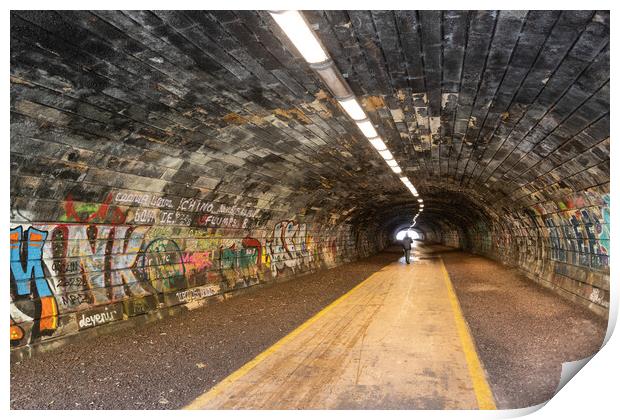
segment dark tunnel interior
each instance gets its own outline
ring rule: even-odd
[[[463,249],[509,265],[575,303],[606,317],[609,305],[610,81],[609,11],[306,11],[303,15],[402,171],[399,175],[390,169],[343,108],[319,74],[296,49],[267,11],[11,11],[11,345],[17,348],[48,341],[110,322],[373,255],[392,243],[395,233],[413,224],[426,241]],[[400,179],[407,176],[419,194],[416,198]]]

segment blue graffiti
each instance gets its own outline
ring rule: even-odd
[[[17,294],[21,296],[31,294],[31,280],[34,278],[39,297],[53,296],[45,277],[42,262],[42,251],[43,245],[47,237],[47,232],[32,228],[27,229],[24,236],[28,239],[22,240],[22,227],[20,226],[11,230],[10,241],[10,264],[11,272],[15,281]],[[27,251],[25,257],[25,270],[21,255],[21,249],[25,246]]]

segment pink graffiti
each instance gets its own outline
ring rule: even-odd
[[[195,271],[199,271],[211,268],[213,264],[213,251],[200,251],[198,252],[185,252],[182,257],[182,260],[184,264],[186,269]]]

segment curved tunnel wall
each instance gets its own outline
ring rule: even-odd
[[[11,343],[15,348],[55,339],[95,327],[182,305],[192,309],[211,296],[221,298],[246,287],[275,281],[325,268],[374,254],[385,246],[387,235],[370,228],[361,228],[345,223],[316,222],[299,214],[272,211],[268,206],[259,208],[251,197],[242,196],[216,201],[143,191],[150,186],[145,179],[134,188],[119,188],[115,180],[122,174],[106,171],[90,184],[78,186],[69,180],[56,181],[53,196],[32,198],[29,205],[19,199],[13,203],[11,238]],[[37,157],[31,155],[20,167],[20,178],[27,167],[38,171]],[[71,146],[57,151],[62,157],[72,153],[77,162],[84,156]],[[18,143],[27,150],[33,150],[32,143],[23,139]],[[58,162],[49,162],[45,169],[58,168]]]
[[[606,178],[597,178],[597,171],[593,171],[589,182],[595,184],[578,191],[553,189],[559,184],[552,184],[537,196],[548,198],[530,206],[503,207],[497,210],[494,217],[476,218],[464,222],[445,213],[446,209],[436,218],[445,220],[438,224],[424,226],[424,217],[420,223],[429,240],[486,256],[519,269],[529,278],[555,291],[576,303],[587,306],[596,313],[606,317],[609,309],[610,215],[610,200],[608,184]]]
[[[64,337],[175,308],[195,307],[211,297],[220,300],[234,291],[360,258],[385,248],[399,227],[408,226],[419,205],[371,147],[266,12],[83,11],[49,12],[11,12],[11,344],[19,348]],[[427,239],[479,253],[520,268],[531,278],[606,316],[609,296],[609,12],[584,11],[310,11],[305,14],[382,137],[424,199],[425,208],[416,225]]]
[[[346,186],[366,184],[368,176],[396,190],[400,184],[382,169],[381,162],[362,159],[370,150],[355,148],[354,126],[322,89],[319,81],[302,61],[286,52],[273,52],[285,70],[254,75],[212,43],[196,46],[183,29],[190,20],[180,12],[119,12],[95,14],[88,12],[20,12],[11,15],[11,345],[19,351],[41,343],[52,345],[60,339],[150,314],[195,307],[211,299],[221,299],[249,286],[277,281],[374,254],[387,245],[388,233],[378,230],[377,224],[356,225],[348,220],[356,205],[374,194],[373,187],[352,190]],[[268,50],[280,49],[282,42],[268,32],[260,35]],[[135,57],[138,35],[145,57]],[[304,80],[304,88],[292,81],[289,72]],[[151,32],[154,21],[160,26],[158,36]],[[258,19],[255,13],[247,13],[248,22]],[[284,80],[274,87],[275,75]],[[200,42],[212,42],[202,33]],[[159,38],[164,27],[168,38]]]
[[[223,296],[243,288],[317,270],[376,253],[385,244],[377,232],[357,230],[346,224],[331,226],[309,222],[295,215],[285,219],[268,220],[254,226],[257,209],[248,208],[231,210],[229,205],[198,200],[193,201],[209,207],[209,211],[165,210],[158,207],[127,207],[111,204],[127,197],[148,201],[170,200],[175,208],[183,207],[184,199],[167,195],[163,197],[133,190],[113,190],[100,202],[80,201],[72,196],[56,203],[57,213],[32,210],[29,220],[13,219],[11,233],[11,344],[17,347],[52,339],[143,314],[181,305],[191,308],[210,296]],[[147,212],[153,216],[151,223],[140,222],[140,212]],[[169,217],[188,217],[187,224],[171,223]],[[236,212],[249,212],[244,216]]]

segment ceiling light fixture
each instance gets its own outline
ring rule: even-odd
[[[398,166],[394,167],[391,167],[392,171],[397,174],[400,174],[402,171],[402,169]]]
[[[370,121],[371,120],[365,119],[367,120],[360,121],[356,121],[356,125],[357,124],[359,128],[366,137],[370,139],[371,138],[377,137],[377,133],[374,127]]]
[[[352,98],[342,100],[338,100],[341,106],[345,111],[353,120],[357,121],[367,119],[367,117],[365,113],[359,104],[356,98],[352,96]]]
[[[386,161],[388,160],[392,160],[394,159],[393,156],[389,150],[385,150],[383,151],[379,151],[379,153]]]
[[[375,137],[377,138],[373,138],[369,139],[369,140],[372,145],[377,151],[386,150],[387,148],[385,144],[381,138],[379,137]]]
[[[286,11],[274,11],[270,13],[276,22],[291,41],[299,52],[307,62],[315,64],[327,61],[329,57],[322,47],[318,39],[307,23],[305,19],[298,10],[288,10]]]

